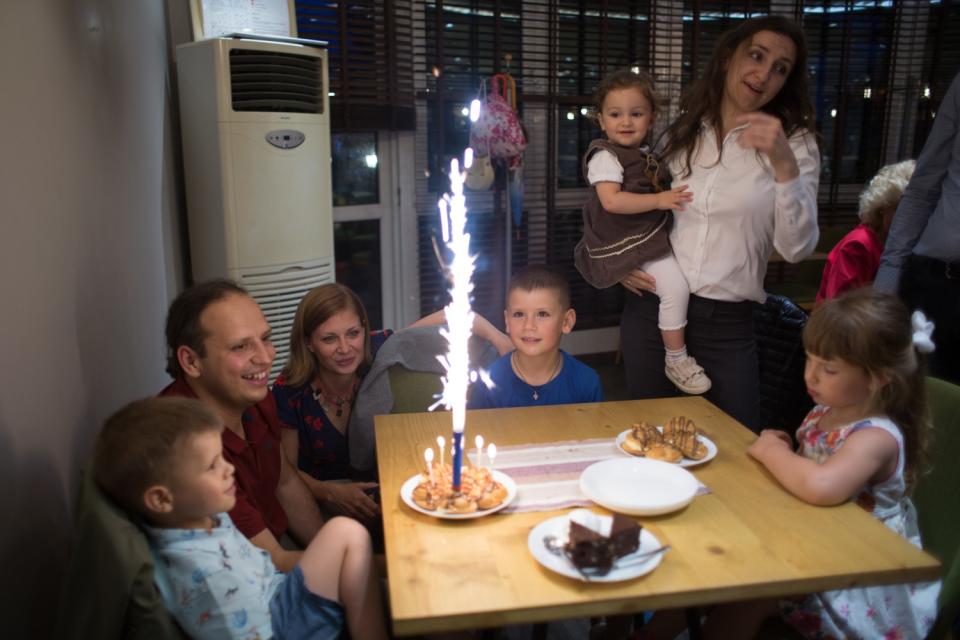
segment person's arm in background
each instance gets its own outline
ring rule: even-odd
[[[473,334],[490,342],[501,356],[513,351],[514,347],[508,336],[497,328],[484,317],[474,313]],[[441,309],[414,322],[409,327],[433,326],[445,323],[445,311]]]
[[[281,466],[280,477],[276,492],[277,498],[287,516],[289,531],[298,542],[305,546],[311,541],[323,524],[323,519],[316,501],[310,491],[288,459],[286,455],[281,454]]]
[[[793,263],[803,260],[813,252],[819,239],[817,196],[819,183],[820,157],[815,138],[812,133],[806,132],[802,135],[795,135],[787,141],[795,159],[798,173],[795,177],[782,181],[775,182],[775,198],[774,247],[786,261]]]
[[[896,294],[905,262],[912,252],[924,230],[940,199],[943,180],[950,165],[954,161],[953,151],[960,115],[960,73],[954,79],[942,102],[935,118],[933,126],[917,161],[916,168],[902,198],[892,221],[874,285],[878,290]]]
[[[369,482],[332,482],[318,480],[299,468],[297,472],[314,497],[324,505],[324,509],[349,516],[354,518],[368,520],[375,518],[380,512],[379,505],[364,491],[378,487],[377,483]],[[299,449],[299,435],[297,430],[285,426],[281,431],[283,452],[291,465],[297,465]]]
[[[251,543],[269,553],[274,564],[280,571],[286,572],[291,570],[300,559],[301,552],[285,550],[267,526],[260,512],[250,503],[246,492],[241,484],[236,483],[236,502],[229,514],[238,530],[249,539]]]
[[[284,549],[270,531],[269,529],[265,528],[261,532],[250,537],[250,542],[257,547],[262,549],[268,552],[277,570],[285,573],[289,572],[296,566],[303,554],[303,551],[293,551]]]
[[[870,251],[862,242],[851,241],[844,243],[832,257],[829,275],[825,266],[824,276],[821,283],[820,293],[824,294],[825,299],[835,298],[843,292],[863,286],[870,283],[869,274],[866,273],[865,268],[871,262]]]

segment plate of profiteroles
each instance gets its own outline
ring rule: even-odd
[[[632,456],[646,458],[676,464],[683,467],[689,467],[702,464],[714,458],[718,451],[716,445],[700,431],[691,419],[683,417],[675,417],[662,427],[649,425],[645,422],[636,423],[629,429],[620,433],[616,439],[616,445],[619,450]]]
[[[585,469],[580,476],[580,489],[587,498],[612,511],[633,515],[657,515],[681,509],[691,502],[698,491],[699,483],[693,474],[678,465],[646,458],[630,458],[618,457],[596,462]]]
[[[401,499],[411,508],[426,515],[444,519],[470,519],[492,514],[504,508],[514,500],[517,494],[517,487],[512,478],[502,472],[475,466],[462,468],[460,491],[454,492],[452,486],[452,468],[450,464],[434,463],[429,473],[420,473],[408,479],[400,488]]]
[[[664,552],[669,550],[651,533],[631,518],[620,514],[600,515],[585,509],[578,509],[569,513],[550,518],[533,527],[528,536],[528,549],[539,564],[552,571],[570,578],[591,582],[615,582],[637,578],[654,570],[661,562]]]

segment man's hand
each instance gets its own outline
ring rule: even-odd
[[[368,482],[351,482],[347,483],[325,482],[325,490],[324,507],[336,513],[344,515],[360,520],[372,520],[380,514],[380,506],[364,491],[376,488],[379,484]]]

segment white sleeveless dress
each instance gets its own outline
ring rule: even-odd
[[[934,582],[845,589],[814,594],[781,603],[781,611],[786,621],[805,637],[820,640],[851,638],[913,639],[925,637],[936,618],[940,580]],[[837,429],[821,430],[818,425],[820,419],[831,409],[818,405],[810,412],[797,432],[800,454],[821,464],[840,448],[852,433],[865,428],[879,428],[891,434],[896,441],[900,452],[895,472],[887,479],[877,484],[864,486],[856,498],[856,503],[881,521],[889,528],[918,548],[922,547],[915,508],[906,492],[904,473],[903,437],[898,426],[886,417],[872,417]]]

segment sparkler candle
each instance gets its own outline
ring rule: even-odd
[[[431,408],[442,405],[452,412],[454,454],[452,462],[453,468],[453,488],[455,492],[460,490],[467,389],[470,381],[468,342],[471,335],[474,316],[469,299],[473,288],[471,280],[475,258],[469,254],[469,234],[465,233],[466,213],[465,198],[463,194],[464,175],[461,170],[457,159],[452,159],[450,169],[451,193],[438,202],[444,242],[453,256],[448,266],[451,301],[445,308],[446,326],[440,330],[448,343],[448,353],[438,358],[444,368],[443,391],[440,398]]]

